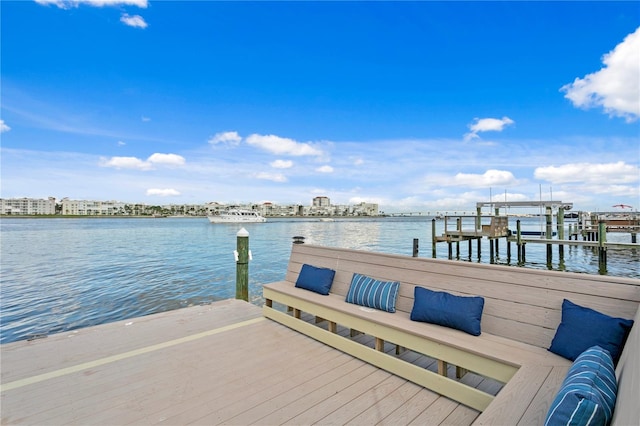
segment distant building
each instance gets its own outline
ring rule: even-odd
[[[328,197],[324,196],[318,196],[313,199],[312,204],[313,207],[321,207],[319,208],[326,207],[330,207],[331,205],[330,200]]]
[[[90,216],[101,215],[124,215],[129,213],[125,208],[126,204],[122,202],[112,201],[71,200],[68,198],[61,199],[62,211],[61,215],[86,215]]]
[[[361,203],[353,206],[352,211],[352,215],[359,216],[379,216],[379,205],[375,203],[369,203],[361,202]]]
[[[56,212],[56,204],[54,196],[47,199],[19,198],[15,199],[0,199],[0,213],[4,215],[54,215]]]
[[[270,202],[226,205],[216,202],[211,202],[204,204],[173,204],[161,206],[141,204],[130,204],[117,201],[72,200],[65,196],[57,205],[54,196],[47,199],[20,198],[14,199],[0,199],[0,215],[53,215],[58,214],[64,216],[204,216],[214,214],[230,209],[242,209],[255,211],[266,217],[314,217],[333,216],[338,217],[361,216],[379,216],[378,205],[371,203],[362,203],[354,205],[331,205],[329,198],[322,196],[313,198],[311,206],[298,204],[280,205]]]

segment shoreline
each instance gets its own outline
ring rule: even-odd
[[[136,215],[127,216],[115,215],[27,215],[0,215],[0,220],[5,219],[206,219],[208,216],[168,216]],[[365,220],[378,219],[392,217],[388,215],[379,215],[377,216],[293,216],[289,217],[275,216],[264,216],[269,220],[319,220],[324,219],[343,220]],[[434,216],[419,216],[398,216],[396,217],[421,218],[429,218]]]

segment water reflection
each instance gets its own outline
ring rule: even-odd
[[[235,296],[235,263],[233,254],[240,225],[210,225],[206,219],[3,219],[0,225],[2,283],[0,290],[0,339],[2,343],[25,338],[30,334],[45,334],[134,317],[196,304],[202,304]],[[300,234],[310,244],[411,255],[414,237],[420,241],[419,257],[431,257],[431,222],[429,218],[387,218],[376,220],[339,219],[332,222],[313,220],[272,220],[263,224],[246,224],[253,258],[249,265],[249,301],[261,305],[262,284],[284,279],[293,237]],[[528,244],[524,267],[598,273],[598,252],[586,247],[567,246],[562,259],[554,252],[550,265],[546,261],[545,244]],[[608,250],[608,274],[639,278],[640,253],[636,248]],[[475,241],[470,252],[467,244],[461,244],[459,256],[462,261],[488,262],[489,248],[487,240],[482,240],[479,260]],[[517,261],[516,244],[512,245],[512,257],[507,257],[505,244],[503,240],[494,256],[496,262],[513,266]],[[437,257],[444,259],[448,257],[448,244],[441,243],[436,246]],[[619,234],[610,236],[609,241],[629,242],[630,235]],[[443,221],[438,221],[436,233],[443,233]]]

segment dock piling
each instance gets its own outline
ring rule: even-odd
[[[545,210],[546,223],[545,236],[546,239],[551,239],[553,234],[552,231],[552,208],[548,205]],[[552,244],[547,244],[546,247],[547,266],[549,267],[552,263]]]
[[[249,234],[244,227],[237,232],[237,251],[235,252],[236,258],[236,299],[240,299],[248,302],[248,266],[250,254],[249,251]]]
[[[437,242],[436,231],[436,218],[432,219],[432,227],[431,231],[432,239],[432,258],[436,258],[436,246]]]
[[[606,243],[606,221],[600,220],[598,224],[598,249],[599,271],[602,274],[606,274],[606,269],[607,255],[605,243]]]

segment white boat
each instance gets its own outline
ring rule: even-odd
[[[268,220],[256,212],[247,210],[232,209],[220,213],[215,215],[211,215],[207,216],[211,224],[212,223],[262,223]]]

